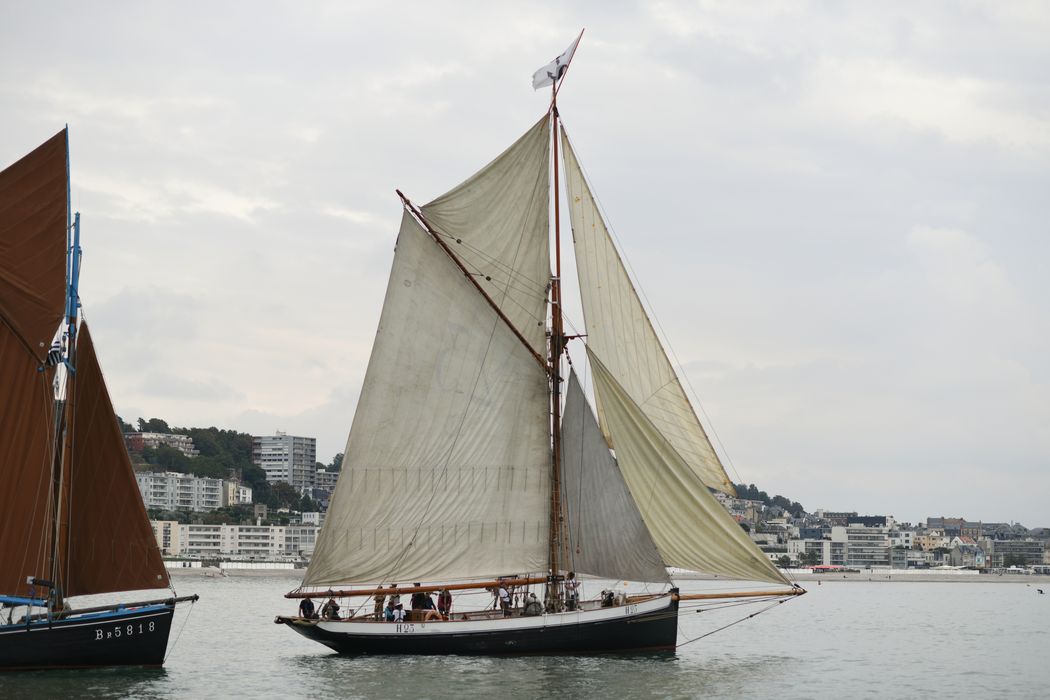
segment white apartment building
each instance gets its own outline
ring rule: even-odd
[[[164,556],[202,558],[224,558],[231,557],[267,560],[289,557],[310,556],[313,552],[319,527],[311,525],[284,526],[180,524],[174,521],[150,521],[158,544]]]
[[[265,471],[268,483],[287,482],[300,491],[313,486],[316,469],[316,438],[292,436],[278,430],[274,436],[253,436],[253,446],[252,455],[253,463]]]
[[[313,487],[325,489],[330,493],[334,490],[340,472],[335,472],[322,469],[320,469],[315,472]]]
[[[223,480],[174,472],[155,473],[151,472],[136,473],[136,479],[146,508],[160,508],[169,510],[184,509],[195,511],[208,511],[215,510],[224,505]]]

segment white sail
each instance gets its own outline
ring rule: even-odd
[[[566,517],[565,530],[569,545],[569,562],[566,566],[578,572],[613,579],[654,582],[667,582],[671,579],[635,504],[584,395],[574,371],[569,380],[562,424],[562,479]]]
[[[498,157],[460,185],[422,207],[423,214],[430,226],[443,236],[454,253],[539,354],[546,354],[546,294],[550,273],[549,231],[550,149],[550,118],[548,113]]]
[[[780,584],[789,583],[715,498],[686,461],[589,347],[588,356],[593,373],[596,393],[603,407],[608,430],[615,436],[616,460],[650,534],[664,562],[670,566],[722,575],[738,580],[766,581]]]
[[[707,486],[734,495],[732,484],[696,415],[665,353],[609,234],[564,130],[562,136],[570,216],[589,348],[601,358],[610,373]],[[615,438],[611,436],[602,398],[597,405],[600,424],[613,447],[617,447]]]
[[[548,382],[543,368],[452,261],[407,212],[403,220],[378,332],[347,445],[341,474],[304,583],[309,586],[349,582],[388,582],[455,579],[508,573],[545,571],[547,567],[549,527],[550,449]]]

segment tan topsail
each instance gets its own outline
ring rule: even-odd
[[[706,486],[735,496],[732,484],[696,415],[664,351],[610,236],[569,141],[563,130],[562,139],[570,214],[589,349],[602,359],[606,369]],[[618,447],[610,430],[603,397],[598,396],[597,406],[600,425],[613,447]]]

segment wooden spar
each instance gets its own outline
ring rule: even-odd
[[[800,587],[796,587],[788,589],[757,591],[749,591],[717,593],[677,594],[678,601],[699,600],[713,600],[737,598],[758,597],[778,597],[797,596],[805,594],[807,591]]]
[[[548,582],[548,577],[533,577],[511,578],[495,580],[455,584],[411,586],[364,589],[351,589],[306,591],[296,590],[285,594],[285,598],[330,597],[343,597],[410,594],[420,592],[436,592],[446,589],[450,591],[455,590],[486,589],[502,585],[515,587]]]
[[[480,285],[472,274],[433,228],[423,215],[421,211],[398,189],[396,193],[402,201],[403,205],[420,223],[433,240],[438,244],[463,273],[506,325],[528,350],[543,368],[547,371],[547,364],[544,359],[530,344],[491,297]]]
[[[560,358],[564,348],[562,311],[561,304],[560,203],[558,157],[558,128],[559,117],[556,102],[556,87],[555,83],[551,109],[552,119],[555,264],[555,272],[551,285],[551,325],[549,371],[551,381],[552,453],[549,546],[549,564],[552,575],[556,575],[561,569],[563,540],[562,533],[563,518],[560,494],[561,486],[560,458],[561,454],[560,373]],[[560,591],[556,579],[547,597],[560,598]]]

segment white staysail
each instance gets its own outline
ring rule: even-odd
[[[578,572],[606,578],[653,582],[670,582],[667,570],[634,502],[583,393],[574,371],[570,375],[562,424],[562,479],[566,517],[565,529],[570,550],[568,567]]]
[[[377,336],[345,452],[342,471],[304,585],[454,579],[547,569],[549,529],[550,449],[548,380],[542,366],[453,262],[406,211],[402,224]]]
[[[549,224],[550,158],[550,118],[548,113],[498,157],[460,185],[422,207],[422,213],[433,230],[438,232],[474,278],[538,353],[545,354],[546,308],[547,287],[550,276]]]
[[[588,347],[588,357],[593,373],[596,393],[603,407],[608,430],[615,436],[616,460],[650,534],[664,562],[670,566],[716,574],[739,580],[766,581],[781,584],[789,583],[716,499],[690,466],[592,350]]]
[[[562,138],[571,223],[589,349],[600,357],[608,371],[707,486],[735,496],[733,486],[694,411],[664,351],[610,236],[564,130]],[[600,425],[615,450],[618,446],[609,428],[603,396],[597,404]]]

